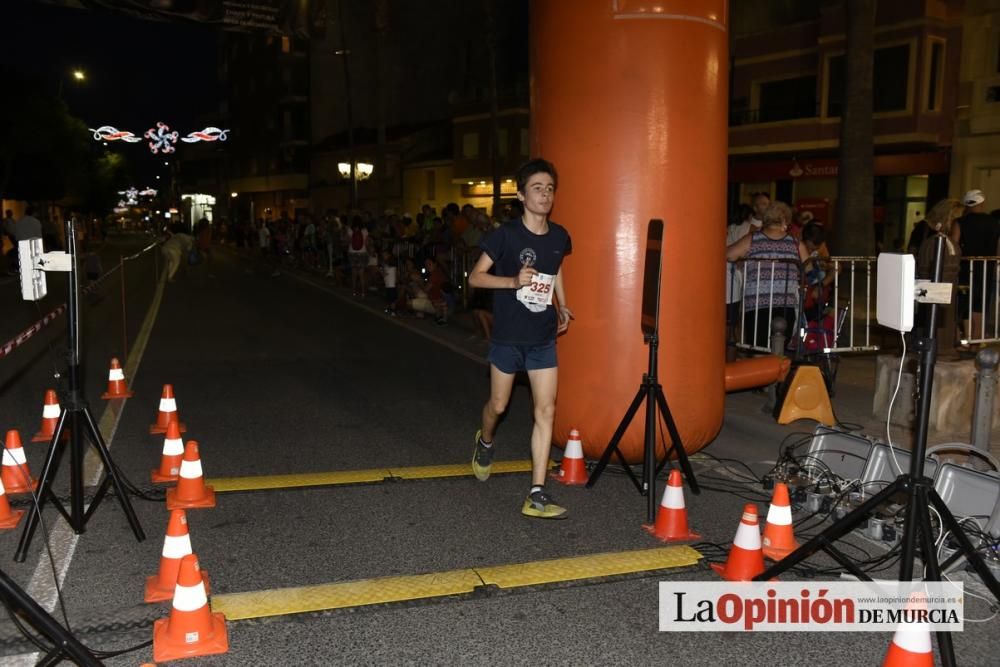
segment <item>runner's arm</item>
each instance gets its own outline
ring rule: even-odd
[[[567,329],[570,320],[575,319],[574,315],[566,304],[564,285],[562,275],[561,266],[554,280],[554,291],[557,302],[557,311],[559,324],[558,331],[560,334]]]

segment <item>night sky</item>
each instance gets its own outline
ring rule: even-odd
[[[94,10],[79,10],[24,0],[6,0],[0,4],[0,26],[4,26],[0,59],[3,67],[39,80],[45,91],[54,96],[59,88],[59,76],[64,76],[63,97],[71,113],[92,127],[111,125],[140,135],[160,120],[183,133],[203,128],[195,126],[203,115],[217,112],[220,93],[217,81],[217,45],[221,35],[219,28],[188,23],[170,23],[140,19],[119,13]],[[163,157],[153,156],[143,142],[118,148],[129,156],[137,174],[149,175],[154,167],[165,169]],[[79,85],[70,78],[70,70],[76,66],[86,71],[87,81]],[[17,91],[1,84],[4,104],[16,104]]]
[[[221,26],[179,19],[168,22],[100,8],[104,6],[136,7],[158,3],[103,0],[0,0],[0,71],[35,80],[47,94],[55,97],[62,77],[62,96],[71,114],[93,128],[108,125],[140,135],[160,121],[183,135],[221,121],[218,114],[225,92],[219,80],[220,47],[225,35]],[[391,3],[390,40],[387,46],[389,124],[405,124],[440,120],[452,114],[451,99],[486,89],[488,79],[482,6],[473,0],[398,0]],[[373,65],[373,5],[367,0],[345,2],[353,73],[355,125],[372,127],[375,121],[375,80],[368,71]],[[527,80],[527,0],[497,1],[498,80],[501,91]],[[139,187],[156,186],[155,175],[169,172],[162,155],[153,156],[144,142],[135,144],[113,143],[108,147],[127,155]],[[335,102],[343,97],[340,63],[316,59],[313,67],[330,69],[315,79],[330,87],[324,98]],[[328,127],[320,128],[322,137],[347,128],[341,104],[318,111],[329,115]],[[17,105],[17,86],[0,80],[1,103]],[[81,84],[70,76],[74,68],[84,69],[88,78]],[[331,31],[329,51],[339,48],[338,31]],[[82,2],[99,8],[77,9],[71,6]],[[168,158],[181,156],[186,146],[177,143],[177,152]],[[264,32],[254,30],[251,39],[263,39]],[[199,4],[175,0],[175,6]]]

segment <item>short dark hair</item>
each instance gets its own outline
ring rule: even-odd
[[[550,162],[541,158],[535,158],[523,164],[518,170],[516,176],[517,188],[518,192],[524,193],[524,190],[530,177],[538,173],[547,173],[553,178],[553,186],[557,188],[558,180],[558,176],[554,165]]]
[[[817,246],[822,245],[825,241],[825,232],[824,227],[816,222],[809,222],[803,227],[802,234],[802,240],[805,242],[809,242]]]

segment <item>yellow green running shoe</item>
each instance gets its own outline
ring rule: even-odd
[[[563,519],[567,518],[567,509],[555,503],[551,497],[543,490],[537,490],[530,493],[524,502],[522,509],[522,514],[529,517],[549,519]]]
[[[481,429],[475,433],[475,439],[474,452],[472,460],[472,469],[476,478],[481,481],[485,481],[489,478],[494,450],[494,446],[487,447],[482,444],[481,435]]]

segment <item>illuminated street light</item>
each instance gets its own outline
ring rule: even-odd
[[[375,166],[369,163],[359,162],[355,164],[355,172],[357,180],[364,180],[368,178],[372,175]],[[338,165],[338,171],[343,178],[350,178],[351,172],[351,166],[349,162],[340,162]]]
[[[86,74],[81,68],[74,68],[68,72],[68,77],[71,77],[72,81],[76,83],[82,83],[86,81]],[[63,88],[64,80],[67,79],[67,73],[65,70],[59,73],[58,79],[57,98],[61,100],[63,99]]]

